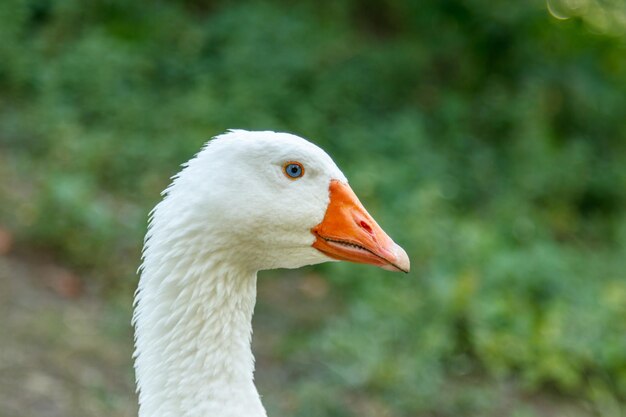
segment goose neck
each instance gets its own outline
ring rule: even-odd
[[[198,257],[175,259],[159,258],[154,262],[146,255],[136,301],[134,319],[136,330],[136,369],[140,408],[139,417],[214,417],[266,417],[253,381],[254,359],[251,350],[251,322],[256,296],[256,273],[227,263],[209,259],[199,262]]]

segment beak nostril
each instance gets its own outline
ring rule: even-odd
[[[360,221],[359,223],[362,228],[366,230],[369,234],[372,234],[372,229],[370,225],[364,221]]]

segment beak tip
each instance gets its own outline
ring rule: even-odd
[[[407,253],[403,248],[396,244],[395,245],[394,249],[395,255],[395,261],[393,265],[400,271],[408,274],[410,270],[410,260]]]

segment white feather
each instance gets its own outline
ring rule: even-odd
[[[211,140],[183,169],[164,192],[164,198],[151,213],[149,229],[145,239],[139,285],[136,295],[133,321],[135,328],[135,365],[141,417],[266,417],[253,381],[254,360],[250,347],[252,317],[256,296],[256,276],[258,270],[274,268],[292,268],[332,260],[310,246],[315,238],[309,230],[322,220],[329,200],[328,187],[332,178],[347,182],[345,177],[326,153],[302,138],[284,133],[232,130]],[[281,169],[286,161],[299,161],[305,166],[305,176],[295,181],[286,178]]]

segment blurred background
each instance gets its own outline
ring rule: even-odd
[[[370,212],[412,257],[413,271],[406,277],[355,264],[330,264],[307,269],[261,273],[254,327],[258,385],[270,416],[456,417],[461,416],[626,416],[626,4],[621,0],[555,0],[543,1],[441,0],[249,1],[3,0],[0,4],[0,416],[134,416],[136,411],[132,365],[131,302],[147,216],[169,179],[209,138],[230,128],[285,130],[311,139],[333,156]]]

